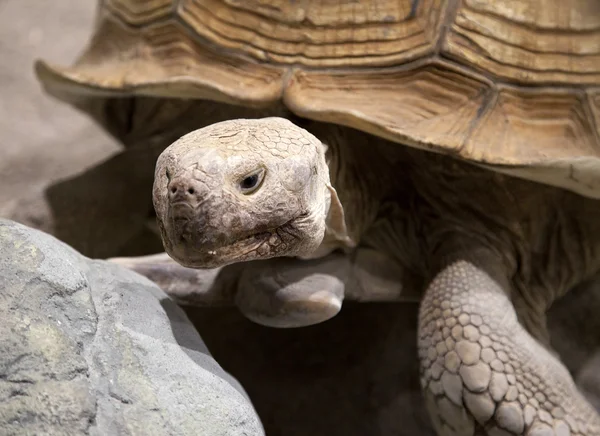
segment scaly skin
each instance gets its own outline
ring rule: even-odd
[[[180,263],[188,267],[211,268],[235,262],[286,255],[298,256],[309,255],[317,250],[323,241],[327,227],[326,216],[331,200],[329,177],[320,142],[306,131],[292,128],[293,124],[282,118],[267,118],[267,122],[258,123],[253,120],[237,120],[218,123],[185,135],[164,151],[157,162],[153,198],[159,226],[167,253]]]
[[[307,126],[319,139],[287,121],[273,118],[228,121],[188,134],[166,150],[157,165],[154,201],[166,250],[181,264],[196,267],[215,267],[242,261],[280,256],[319,257],[335,248],[370,247],[396,262],[399,270],[406,271],[425,289],[420,308],[419,345],[423,387],[429,410],[439,435],[600,435],[600,418],[577,391],[567,371],[547,347],[545,313],[552,302],[574,286],[600,272],[600,203],[562,190],[498,174],[447,157],[414,150],[348,129],[314,123]],[[244,179],[261,171],[265,178],[244,193]]]
[[[503,435],[596,435],[600,433],[600,421],[595,411],[578,391],[566,368],[524,329],[519,323],[513,306],[505,291],[481,268],[462,260],[451,264],[440,272],[429,286],[421,305],[419,325],[419,354],[421,362],[421,381],[428,409],[437,432],[441,435],[469,435],[478,434]]]
[[[194,269],[185,267],[172,260],[166,253],[130,258],[113,258],[109,260],[145,276],[156,283],[173,299],[180,304],[196,306],[236,306],[249,319],[265,326],[283,328],[310,326],[327,320],[338,314],[344,299],[361,301],[416,302],[421,296],[410,292],[411,288],[403,289],[403,272],[388,258],[373,249],[360,248],[350,256],[336,252],[317,259],[302,260],[286,257],[280,257],[249,263],[243,262],[212,269]]]

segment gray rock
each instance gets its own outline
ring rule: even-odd
[[[49,235],[7,220],[0,220],[0,434],[5,435],[227,435],[263,435],[264,431],[254,409],[243,388],[216,363],[184,313],[156,286],[141,276],[104,261],[89,260]]]

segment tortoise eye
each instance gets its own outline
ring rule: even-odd
[[[265,171],[264,169],[260,169],[260,170],[246,176],[239,182],[239,188],[243,194],[248,195],[256,191],[260,186],[262,182],[264,177]]]

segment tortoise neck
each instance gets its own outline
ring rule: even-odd
[[[364,132],[356,132],[346,128],[329,126],[323,130],[323,135],[317,135],[327,146],[325,157],[329,168],[330,182],[336,190],[343,208],[349,235],[354,241],[359,242],[362,234],[374,220],[379,202],[379,196],[382,192],[380,184],[382,178],[372,176],[386,167],[382,166],[378,171],[370,155]]]

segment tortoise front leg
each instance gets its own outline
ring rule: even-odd
[[[579,392],[566,368],[521,326],[507,292],[483,269],[470,262],[459,260],[442,269],[428,287],[420,308],[418,345],[421,370],[421,380],[427,407],[439,435],[471,436],[476,435],[526,435],[530,436],[561,435],[600,435],[600,418]]]
[[[344,282],[350,274],[351,261],[349,257],[339,254],[334,254],[321,259],[309,260],[301,260],[289,258],[277,258],[260,261],[241,263],[213,269],[195,269],[183,267],[164,253],[154,255],[136,257],[112,258],[108,260],[145,276],[154,282],[178,303],[186,305],[207,306],[236,305],[245,316],[256,323],[272,327],[301,327],[316,324],[327,320],[336,315],[341,308],[346,286]]]
[[[340,311],[343,300],[390,302],[409,301],[418,301],[420,294],[404,287],[404,272],[395,261],[372,249],[360,247],[351,255],[335,252],[321,258],[306,260],[284,257],[258,261],[239,263],[216,269],[193,269],[184,267],[172,260],[166,253],[130,258],[113,258],[108,260],[131,269],[155,282],[178,303],[199,306],[236,305],[246,317],[260,324],[272,327],[301,327],[315,324],[328,320]]]
[[[241,270],[240,266],[234,265],[211,269],[194,269],[185,267],[176,262],[166,253],[134,257],[118,257],[106,259],[110,262],[118,264],[148,278],[155,283],[178,304],[200,306],[230,306],[234,304],[234,295],[236,283]]]
[[[333,254],[323,258],[308,260],[281,257],[262,261],[250,262],[241,274],[235,299],[236,305],[246,317],[259,324],[271,327],[286,328],[307,326],[323,322],[335,316],[340,311],[345,295],[347,278],[350,274],[351,265],[349,257],[341,254]]]

